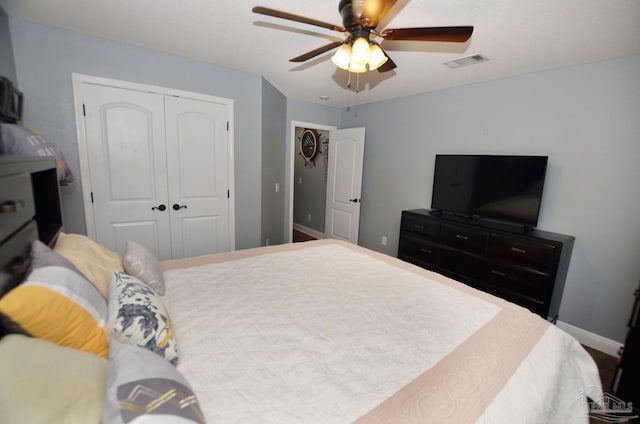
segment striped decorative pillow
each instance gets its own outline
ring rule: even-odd
[[[0,320],[5,331],[24,334],[50,341],[59,345],[74,348],[108,358],[108,344],[104,328],[107,315],[106,301],[95,287],[67,260],[54,252],[41,242],[35,241],[32,248],[32,268],[25,281],[5,295],[0,301]]]

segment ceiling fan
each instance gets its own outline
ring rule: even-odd
[[[338,8],[342,17],[343,27],[314,19],[260,6],[256,6],[251,10],[255,13],[307,24],[348,34],[345,40],[331,43],[290,59],[291,62],[303,62],[336,48],[338,49],[331,59],[337,66],[357,74],[375,70],[385,72],[394,70],[397,66],[375,40],[372,40],[372,36],[388,40],[451,42],[466,42],[473,33],[473,26],[429,27],[388,29],[378,30],[377,26],[398,0],[340,0]]]

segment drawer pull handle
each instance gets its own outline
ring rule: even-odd
[[[26,253],[17,257],[6,267],[6,271],[11,275],[16,275],[25,273],[28,269],[31,262],[31,257],[30,253]]]
[[[493,269],[491,270],[492,274],[502,277],[506,277],[507,275],[506,273]]]
[[[464,240],[468,240],[468,236],[464,236],[464,235],[457,234],[456,237],[456,238]]]
[[[4,213],[8,214],[9,213],[13,213],[17,212],[25,206],[25,202],[21,200],[9,200],[11,201],[6,201],[0,204],[0,213]]]
[[[432,254],[433,253],[432,250],[427,249],[425,248],[421,248],[420,251],[428,254]]]
[[[414,224],[414,226],[415,228],[420,230],[424,230],[425,226],[423,225]]]
[[[515,247],[511,247],[511,249],[512,251],[518,253],[525,254],[528,252],[524,249],[523,249]]]

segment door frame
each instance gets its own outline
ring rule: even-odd
[[[289,243],[293,243],[293,222],[294,200],[295,167],[296,149],[296,138],[295,129],[296,127],[307,128],[311,128],[325,131],[329,131],[339,129],[335,126],[326,125],[292,120],[290,126],[290,133],[288,150],[289,162],[289,180],[287,183],[287,191],[289,194],[289,212],[288,221],[286,226],[287,234],[284,240]],[[324,194],[326,197],[326,192]]]
[[[91,238],[95,240],[96,236],[96,227],[91,199],[91,184],[88,153],[82,94],[82,84],[91,84],[159,94],[179,97],[226,105],[229,111],[228,146],[227,164],[229,199],[229,244],[230,250],[235,250],[235,195],[234,184],[235,180],[234,159],[234,100],[200,93],[199,93],[139,83],[112,79],[76,73],[72,73],[73,94],[80,175],[82,195],[87,234]]]

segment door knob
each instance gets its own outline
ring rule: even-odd
[[[173,210],[177,211],[178,210],[184,208],[186,209],[188,207],[185,205],[180,205],[176,203],[172,205]]]
[[[350,202],[355,203],[359,203],[360,201],[360,199],[355,198],[353,199],[349,199]]]
[[[154,210],[164,211],[166,210],[166,206],[164,204],[160,204],[160,205],[152,207],[151,209]]]

